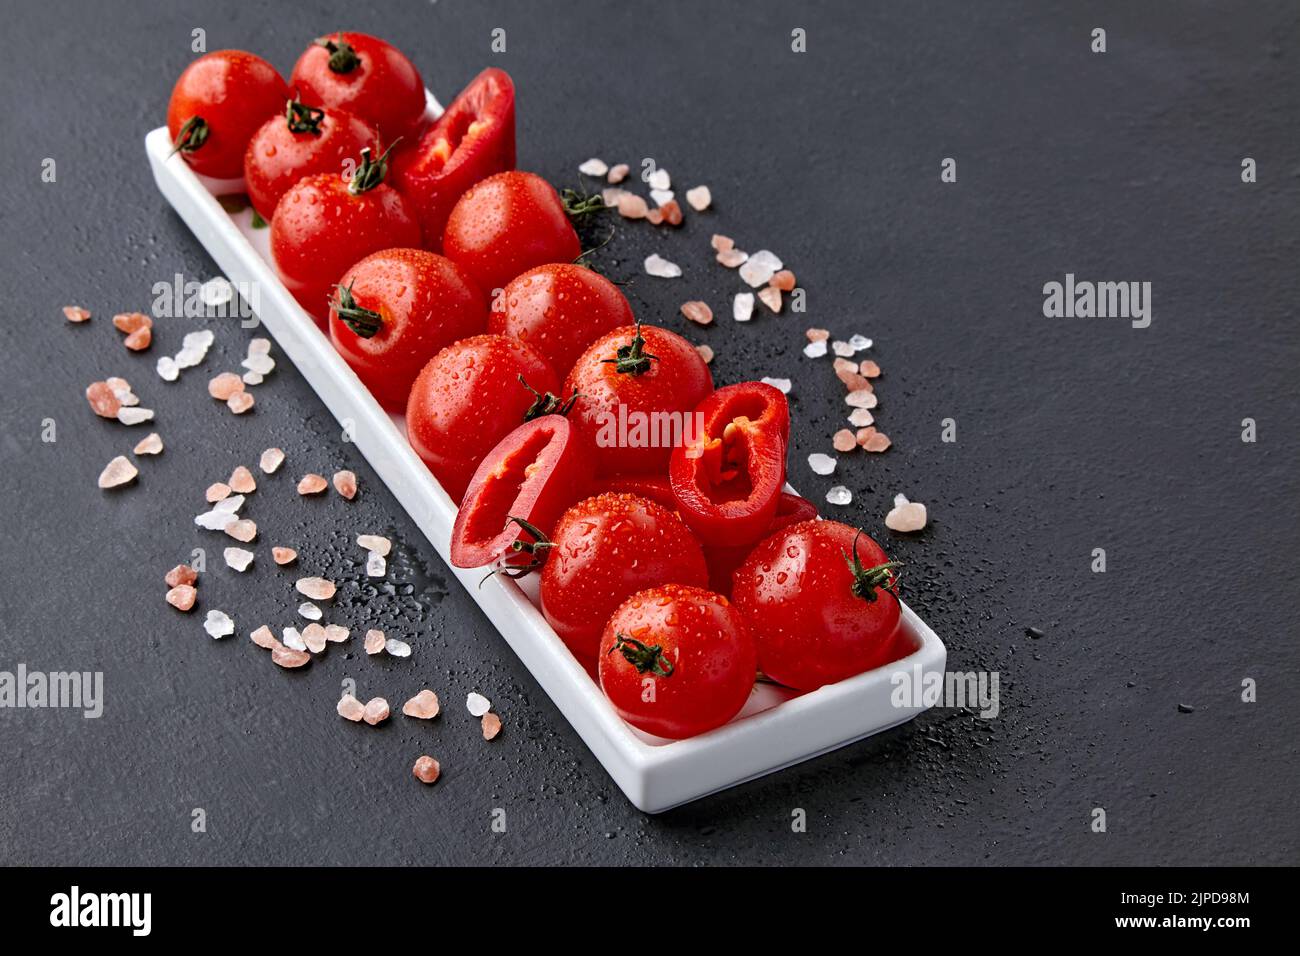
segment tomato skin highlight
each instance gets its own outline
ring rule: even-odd
[[[269,223],[272,219],[279,200],[297,181],[309,175],[324,173],[340,173],[347,159],[355,159],[363,147],[377,147],[377,133],[367,122],[342,110],[325,110],[319,121],[319,132],[293,132],[284,114],[270,118],[253,134],[244,156],[243,169],[247,192],[254,209]]]
[[[399,151],[394,158],[394,185],[414,203],[422,228],[424,247],[440,252],[446,223],[456,202],[475,183],[493,174],[514,169],[516,158],[515,97],[513,81],[503,69],[487,68],[474,79],[412,147]]]
[[[552,548],[547,548],[540,583],[541,606],[545,617],[576,657],[585,662],[595,661],[605,623],[622,602],[638,591],[670,583],[703,587],[709,577],[699,542],[676,514],[655,502],[635,495],[607,493],[588,498],[569,508],[555,525]]]
[[[598,663],[599,684],[623,720],[648,733],[670,739],[684,739],[724,725],[742,709],[754,687],[757,662],[754,641],[743,618],[726,598],[701,588],[671,584],[639,592],[626,600],[610,618],[602,635]],[[645,663],[654,662],[643,670],[627,658],[622,647]],[[646,681],[653,683],[653,699],[647,702]]]
[[[755,542],[738,546],[716,546],[704,545],[704,551],[709,570],[709,587],[716,592],[728,596],[733,594],[733,575],[755,547]],[[775,515],[765,537],[793,524],[816,519],[819,515],[816,506],[799,496],[788,492],[782,492]]]
[[[806,692],[888,663],[899,650],[900,605],[894,594],[882,588],[872,589],[874,601],[854,593],[855,576],[846,557],[856,553],[863,567],[871,570],[889,562],[878,543],[848,525],[827,520],[796,523],[772,535],[757,545],[734,575],[733,599],[748,621],[758,648],[759,667],[768,678]]]
[[[608,332],[635,323],[632,308],[623,293],[605,277],[585,267],[569,263],[541,265],[516,276],[504,288],[499,307],[494,309],[489,317],[489,330],[526,341],[543,356],[559,374],[567,374],[581,354],[598,338]]]
[[[422,369],[411,388],[407,405],[407,431],[411,445],[454,501],[462,498],[477,467],[500,441],[522,424],[536,397],[518,381],[521,374],[531,387],[542,393],[558,393],[558,380],[548,365],[528,345],[508,337],[486,334],[463,339],[439,351]]]
[[[579,240],[556,190],[540,176],[530,172],[508,171],[487,177],[469,188],[456,203],[449,215],[443,238],[443,253],[467,270],[489,296],[526,270],[548,263],[573,262],[582,252]]]
[[[704,432],[691,442],[673,449],[669,466],[670,482],[684,520],[706,544],[719,547],[738,547],[755,542],[772,526],[785,482],[785,464],[789,430],[788,402],[780,390],[761,382],[744,382],[723,387],[704,399],[695,410]]]
[[[356,306],[379,314],[382,320],[378,333],[364,338],[339,317],[337,295],[329,315],[329,333],[334,346],[383,407],[391,411],[404,411],[413,382],[428,361],[442,349],[461,339],[485,332],[488,305],[477,287],[454,263],[434,253],[410,248],[385,250],[371,254],[347,270],[342,280]]]
[[[350,267],[369,254],[389,248],[419,246],[420,232],[412,211],[403,196],[384,183],[356,194],[340,174],[316,174],[300,180],[282,196],[271,222],[270,241],[272,256],[281,279],[297,301],[323,325],[328,316],[335,288]]]
[[[527,555],[510,551],[514,541],[530,542],[533,537],[510,517],[521,518],[549,536],[556,522],[567,507],[587,492],[594,468],[589,450],[562,415],[545,415],[519,426],[501,439],[475,470],[459,507],[450,542],[450,561],[459,568],[483,567],[504,556],[513,564],[527,563]]]
[[[384,40],[360,32],[343,32],[341,36],[354,52],[357,62],[343,73],[330,68],[332,52],[320,43],[327,42],[337,44],[339,33],[322,36],[302,53],[292,69],[290,83],[304,102],[316,106],[346,110],[370,122],[388,142],[411,134],[418,128],[427,107],[424,83],[418,70],[406,56]]]
[[[658,327],[642,325],[638,329],[644,340],[644,352],[657,356],[640,372],[620,372],[615,361],[619,348],[626,346],[639,333],[636,326],[612,330],[586,349],[571,369],[563,387],[566,397],[576,389],[580,394],[569,417],[588,434],[598,450],[598,476],[666,473],[673,441],[682,439],[693,426],[692,410],[713,390],[711,373],[693,346],[678,334]],[[677,424],[666,437],[654,424],[659,421]]]
[[[284,108],[289,92],[283,78],[266,60],[241,50],[222,50],[205,54],[188,65],[178,78],[172,90],[167,113],[168,132],[175,146],[187,122],[202,118],[204,126],[202,142],[193,149],[183,148],[177,151],[196,173],[220,179],[234,179],[243,175],[243,159],[248,143],[263,122]]]

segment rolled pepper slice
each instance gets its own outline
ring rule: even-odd
[[[425,249],[439,251],[446,221],[459,197],[478,181],[496,173],[514,169],[516,160],[515,95],[513,83],[509,75],[501,69],[489,68],[480,73],[456,98],[413,148],[400,152],[393,161],[394,185],[417,206]]]
[[[789,409],[784,393],[762,382],[744,382],[718,389],[695,408],[692,439],[673,449],[669,466],[669,480],[681,516],[706,546],[733,547],[751,544],[767,533],[776,513],[785,481],[785,466],[789,435]]]
[[[709,572],[709,588],[715,592],[730,597],[733,587],[733,575],[758,543],[780,530],[794,524],[819,518],[819,513],[815,505],[803,498],[790,492],[781,492],[776,513],[770,526],[757,541],[738,546],[705,546],[704,551]]]
[[[450,541],[450,562],[457,568],[484,567],[505,556],[511,564],[527,564],[533,561],[528,545],[537,540],[530,527],[549,537],[563,511],[589,492],[594,470],[593,455],[565,417],[553,413],[525,423],[504,437],[478,466],[460,504]]]

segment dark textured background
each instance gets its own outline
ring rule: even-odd
[[[22,3],[7,15],[0,359],[4,379],[0,669],[103,669],[108,706],[98,722],[64,711],[0,711],[0,860],[21,863],[1266,863],[1297,862],[1296,445],[1300,74],[1296,5],[1116,4],[554,4],[408,0],[368,11],[354,3]],[[629,225],[601,257],[643,316],[713,345],[720,382],[767,374],[794,377],[792,482],[816,500],[845,480],[856,501],[835,514],[875,532],[908,567],[906,598],[948,643],[951,668],[1000,671],[1003,713],[990,723],[944,710],[812,762],[651,819],[632,808],[351,447],[338,442],[338,426],[287,362],[256,390],[258,409],[240,420],[206,397],[205,380],[242,360],[250,333],[228,320],[161,320],[149,355],[127,354],[108,317],[149,306],[153,282],[214,275],[213,263],[156,192],[143,153],[198,25],[211,48],[251,47],[286,72],[308,38],[340,27],[368,30],[399,42],[444,101],[485,64],[505,66],[518,83],[520,164],[565,184],[588,155],[632,163],[651,155],[684,185],[709,182],[717,208],[671,236]],[[370,529],[396,538],[387,586],[346,585],[333,618],[361,630],[377,622],[415,644],[410,661],[367,661],[356,639],[298,675],[277,670],[243,636],[256,624],[293,620],[291,578],[262,553],[276,540],[300,547],[300,568],[365,582],[352,536]],[[806,468],[846,412],[828,364],[800,357],[807,325],[873,336],[884,374],[878,420],[896,444],[885,456],[854,456],[829,480]],[[244,578],[220,565],[221,538],[192,527],[204,487],[276,443],[290,458],[245,509],[263,527],[257,566]],[[710,262],[707,237],[714,229],[783,255],[809,293],[809,314],[735,324],[724,313],[739,280]],[[98,492],[98,470],[148,432],[94,419],[81,396],[87,383],[114,373],[131,379],[168,446],[129,491]],[[1070,270],[1083,278],[1152,281],[1156,319],[1145,331],[1116,320],[1044,320],[1040,286]],[[339,721],[332,709],[345,676],[397,703],[426,682],[444,698],[444,717],[427,727],[397,718],[379,732]],[[163,603],[162,573],[200,544],[210,549],[199,605],[233,614],[239,636],[219,643]],[[205,365],[167,386],[152,365],[201,324],[218,336]],[[297,499],[293,477],[348,465],[362,477],[359,501]],[[931,528],[905,541],[883,530],[883,515],[898,490],[930,505]],[[503,738],[486,746],[462,702],[474,687],[491,696],[506,723]],[[687,328],[675,306],[700,296],[723,315],[710,330]],[[410,779],[411,760],[426,750],[440,757],[447,776],[430,790]],[[639,276],[641,257],[656,249],[685,267],[672,283]],[[68,326],[58,309],[72,301],[96,312],[88,326]],[[959,159],[959,183],[939,183],[942,157]],[[1259,161],[1259,183],[1240,183],[1241,157]],[[1089,52],[1092,27],[1108,29],[1109,53]],[[1258,680],[1259,703],[1239,702],[1242,678]],[[959,443],[940,443],[940,420],[957,419]],[[1088,571],[1093,547],[1107,549],[1109,573]],[[808,53],[790,53],[793,26],[808,30]],[[508,53],[488,52],[495,26],[507,28]],[[1245,416],[1259,421],[1258,444],[1239,441]],[[58,183],[40,182],[41,158],[57,159]],[[1089,832],[1095,806],[1107,809],[1109,833]],[[492,808],[507,810],[508,833],[489,830]],[[190,833],[194,807],[207,810],[208,833]],[[794,807],[807,809],[808,833],[790,832]],[[57,421],[57,443],[39,441],[44,418]]]

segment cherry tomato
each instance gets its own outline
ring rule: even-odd
[[[534,564],[533,542],[546,540],[563,510],[586,493],[594,469],[590,451],[562,415],[550,414],[528,421],[505,436],[478,465],[460,504],[450,542],[450,561],[456,568],[484,567],[503,557],[516,567],[506,569],[509,577],[523,576]]]
[[[507,435],[525,421],[564,407],[556,395],[559,381],[546,362],[526,344],[503,336],[480,335],[458,341],[440,351],[427,363],[414,382],[407,405],[407,426],[409,442],[453,499],[460,500],[479,463]]]
[[[487,306],[481,292],[455,264],[441,256],[418,249],[390,249],[371,254],[348,269],[336,292],[330,312],[329,330],[332,343],[379,402],[390,411],[403,411],[414,379],[433,356],[456,341],[485,331]]]
[[[899,602],[893,592],[895,567],[878,544],[860,531],[842,523],[825,520],[793,524],[762,541],[734,574],[733,599],[749,623],[758,647],[760,670],[776,682],[805,691],[844,679],[887,663],[897,644],[895,636],[900,620]]]
[[[574,504],[559,520],[549,541],[535,547],[533,553],[544,558],[540,586],[541,605],[545,617],[572,652],[583,661],[595,660],[605,623],[622,602],[636,592],[669,583],[704,587],[708,576],[702,550],[697,540],[677,515],[653,501],[630,494],[602,494]]]
[[[167,126],[174,147],[196,173],[221,179],[233,179],[242,176],[244,154],[252,136],[267,118],[282,110],[289,90],[275,68],[259,57],[240,50],[222,50],[208,53],[189,64],[177,80],[168,105]]]
[[[688,738],[725,724],[741,710],[753,689],[756,673],[756,647],[743,618],[725,597],[697,587],[670,584],[640,592],[627,599],[610,617],[600,643],[598,668],[601,687],[622,718],[644,732],[671,739]]]
[[[571,418],[590,436],[598,451],[598,476],[665,473],[673,447],[695,433],[693,410],[713,389],[709,369],[693,346],[679,335],[662,328],[638,325],[613,330],[595,341],[576,361],[566,380],[563,394],[579,393]]]
[[[339,174],[323,173],[304,177],[282,196],[271,223],[270,244],[273,260],[284,283],[306,309],[323,322],[328,314],[334,290],[348,268],[369,254],[386,248],[419,246],[419,227],[405,199],[383,182],[387,169],[387,154],[373,159],[369,146],[361,151],[361,160],[349,181]]]
[[[785,482],[785,464],[789,430],[788,404],[783,392],[762,382],[745,382],[723,387],[704,399],[695,410],[697,422],[702,426],[700,433],[672,450],[669,471],[670,482],[684,520],[706,544],[727,548],[754,543],[771,527]]]
[[[394,160],[394,183],[416,205],[427,249],[440,250],[446,222],[455,203],[470,186],[492,174],[512,169],[515,165],[515,98],[513,82],[505,71],[491,67],[480,73],[460,94],[413,147],[399,151]]]
[[[704,546],[704,551],[709,570],[709,587],[718,593],[730,596],[733,592],[733,575],[755,547],[754,543],[737,546]],[[764,537],[769,536],[782,529],[796,523],[813,520],[819,516],[816,506],[799,496],[788,492],[781,492],[776,513]]]
[[[490,296],[516,276],[533,267],[549,263],[572,262],[581,254],[581,247],[562,200],[553,187],[538,175],[529,172],[509,171],[489,176],[468,189],[456,203],[449,216],[443,238],[443,253],[467,270]]]
[[[494,332],[515,337],[527,342],[542,355],[559,374],[567,373],[584,350],[600,336],[616,328],[632,325],[635,320],[630,304],[616,285],[590,269],[571,263],[554,263],[536,267],[512,279],[505,287],[498,304],[489,315],[489,328]]]
[[[287,104],[282,115],[269,118],[254,134],[244,155],[244,176],[249,197],[254,208],[268,223],[272,219],[276,205],[285,192],[304,176],[320,173],[341,173],[347,160],[356,158],[364,147],[376,145],[377,133],[368,123],[342,110],[326,110],[308,106],[295,99]]]
[[[293,69],[290,82],[305,102],[328,108],[343,109],[368,121],[390,142],[412,133],[418,128],[426,109],[426,93],[420,73],[408,58],[387,42],[364,33],[344,32],[319,38],[301,54]]]

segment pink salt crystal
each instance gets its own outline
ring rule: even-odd
[[[718,252],[715,260],[727,268],[735,268],[743,264],[747,259],[747,255],[743,252],[738,251],[733,248]]]
[[[143,313],[132,312],[130,313],[120,313],[115,315],[112,320],[114,326],[121,332],[130,334],[144,328],[151,328],[153,319]]]
[[[878,399],[872,390],[868,389],[860,389],[849,392],[846,396],[845,401],[850,407],[872,409],[876,407],[878,403]]]
[[[240,519],[231,523],[224,528],[225,533],[232,538],[241,542],[246,543],[253,541],[257,535],[257,524],[250,519]]]
[[[403,705],[402,711],[404,715],[418,719],[431,719],[439,714],[440,708],[439,701],[435,693],[427,689],[423,689]]]
[[[275,638],[272,632],[268,626],[264,625],[250,633],[250,639],[257,645],[266,649],[274,650],[275,648],[283,646],[279,640]]]
[[[244,391],[245,385],[240,376],[229,372],[224,372],[211,379],[208,385],[208,390],[211,397],[220,401],[227,401],[235,394]]]
[[[367,708],[351,694],[345,694],[338,702],[336,706],[337,713],[346,720],[357,722],[361,720],[365,714]]]
[[[194,585],[198,576],[196,571],[188,565],[184,564],[179,564],[169,571],[165,576],[165,582],[170,587],[176,587],[182,585]]]
[[[673,226],[677,226],[681,224],[683,220],[683,213],[677,201],[673,199],[660,206],[658,211],[662,214],[662,220],[668,224]]]
[[[492,712],[487,712],[481,719],[482,734],[485,741],[490,741],[498,736],[502,728],[502,723],[498,715]]]
[[[152,433],[148,436],[137,443],[133,450],[134,454],[139,455],[155,455],[161,453],[163,449],[163,443],[160,437],[157,433]]]
[[[719,253],[730,250],[734,248],[734,241],[729,237],[715,233],[711,238],[711,245],[714,250]]]
[[[848,429],[842,429],[833,434],[832,444],[836,451],[843,452],[847,452],[852,450],[856,447],[857,443],[854,433]]]
[[[234,469],[228,482],[230,489],[234,492],[241,494],[247,494],[256,490],[256,482],[249,469],[241,465]]]
[[[682,315],[690,321],[700,325],[708,325],[712,323],[714,317],[711,309],[704,301],[693,300],[684,302],[680,308]]]
[[[238,415],[243,414],[250,410],[255,404],[254,396],[250,393],[245,391],[240,391],[231,395],[226,403],[231,412]]]
[[[300,480],[297,486],[297,490],[300,495],[306,495],[319,494],[329,486],[324,477],[314,473],[309,473]]]
[[[860,366],[860,373],[867,378],[872,379],[879,377],[882,372],[876,362],[869,360],[864,360]]]
[[[85,393],[89,404],[97,416],[115,419],[122,406],[120,401],[111,386],[106,382],[94,382],[87,388]]]
[[[327,642],[325,628],[316,622],[312,622],[302,629],[301,636],[309,651],[315,654],[323,651]]]
[[[707,209],[711,204],[711,192],[709,187],[701,185],[687,190],[686,195],[687,202],[697,211],[701,212]]]
[[[365,704],[363,717],[366,723],[374,726],[388,719],[390,715],[389,703],[383,697],[374,697]]]
[[[348,500],[352,500],[357,492],[357,479],[355,473],[349,470],[340,470],[333,475],[333,484],[338,494]]]
[[[891,440],[882,432],[874,431],[874,434],[869,435],[862,446],[866,451],[875,453],[884,452],[892,445]]]
[[[664,218],[663,212],[658,208],[649,208],[645,217],[648,222],[655,225],[663,224]]]
[[[649,210],[648,205],[643,197],[629,192],[624,192],[618,198],[617,210],[623,218],[635,219],[645,218]]]
[[[277,447],[265,449],[260,458],[259,466],[264,473],[269,474],[273,473],[278,469],[285,459],[285,455],[283,451]]]
[[[62,310],[65,317],[69,322],[76,323],[86,322],[91,316],[90,312],[82,307],[78,306],[65,306]]]
[[[696,351],[702,358],[706,365],[711,363],[714,357],[714,351],[708,344],[700,344],[695,346]]]
[[[413,775],[424,784],[434,784],[440,776],[440,765],[437,760],[427,755],[422,755],[416,761],[413,767]]]
[[[781,290],[771,286],[767,286],[760,290],[757,294],[758,299],[766,305],[772,312],[777,313],[781,312],[782,302]]]
[[[283,668],[298,668],[308,663],[311,659],[311,655],[307,652],[288,648],[282,644],[272,649],[272,661]]]
[[[334,583],[321,577],[308,577],[298,579],[295,583],[296,589],[302,594],[312,600],[328,600],[334,597],[337,589]]]
[[[837,377],[850,392],[859,391],[874,391],[870,381],[858,373],[854,366],[847,370],[841,369],[836,370]],[[851,367],[854,363],[849,363]]]
[[[386,643],[386,638],[382,631],[375,629],[371,629],[366,632],[364,643],[364,649],[368,655],[374,655],[383,651]]]
[[[350,633],[349,629],[335,624],[329,624],[324,627],[325,637],[328,642],[333,643],[340,643],[344,641],[349,637]]]
[[[795,277],[794,273],[788,270],[780,270],[773,275],[769,282],[770,287],[786,292],[792,291],[795,287]]]
[[[193,608],[197,595],[197,591],[192,585],[181,584],[173,587],[166,593],[166,602],[181,611],[186,612]]]
[[[210,503],[214,503],[225,499],[230,496],[232,489],[226,483],[220,482],[216,482],[209,486],[205,491],[205,498]]]
[[[607,182],[611,184],[616,184],[625,180],[630,170],[629,164],[618,164],[611,167],[607,174]]]
[[[272,550],[273,559],[277,565],[286,565],[296,560],[297,556],[296,550],[285,547],[273,547]]]
[[[142,327],[129,334],[124,340],[124,344],[127,349],[133,351],[141,351],[145,350],[150,346],[152,338],[152,333],[150,327]]]
[[[814,342],[825,341],[829,339],[830,334],[826,329],[812,328],[806,329],[806,336],[810,342]]]
[[[132,463],[123,456],[118,456],[111,460],[101,473],[98,479],[98,486],[102,489],[108,489],[118,487],[131,482],[138,475],[138,471]]]

